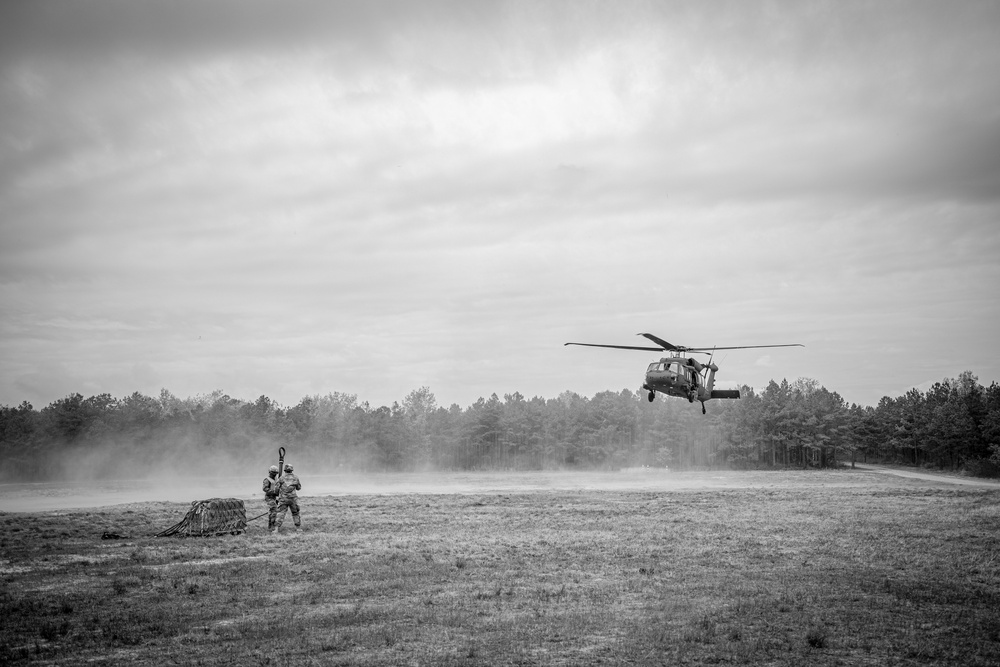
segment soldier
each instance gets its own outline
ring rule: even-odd
[[[264,499],[269,509],[268,514],[268,528],[269,532],[274,532],[277,515],[277,511],[278,483],[277,479],[279,471],[278,466],[272,465],[269,469],[269,476],[263,479],[262,489],[264,493]]]
[[[290,509],[294,525],[297,529],[301,527],[299,508],[297,501],[297,490],[301,490],[301,484],[297,476],[293,474],[293,466],[289,464],[285,464],[284,469],[284,473],[278,480],[278,514],[276,522],[275,529],[280,529],[285,516],[286,510]]]

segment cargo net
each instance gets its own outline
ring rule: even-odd
[[[191,508],[179,523],[157,534],[156,537],[173,536],[213,536],[227,534],[240,534],[245,530],[247,524],[245,507],[243,500],[232,498],[214,498],[209,500],[193,501]]]

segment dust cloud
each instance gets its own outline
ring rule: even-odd
[[[310,497],[347,495],[426,494],[489,494],[609,490],[614,491],[673,491],[724,488],[745,488],[759,484],[733,471],[681,472],[651,468],[634,468],[615,471],[543,471],[509,472],[340,473],[311,475],[308,470],[296,466],[296,473],[302,480],[303,488],[299,495],[304,503]],[[263,473],[259,476],[204,477],[180,476],[130,480],[86,481],[0,484],[0,512],[42,512],[154,502],[186,503],[216,497],[231,497],[263,505],[261,489]]]

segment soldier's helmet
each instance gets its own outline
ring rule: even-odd
[[[279,472],[279,470],[278,466],[274,465],[273,465],[269,467],[269,472],[275,473]]]
[[[284,467],[284,472],[289,472],[289,473],[293,471],[293,466],[289,464],[286,464]]]

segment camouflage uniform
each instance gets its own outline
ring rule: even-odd
[[[293,474],[293,467],[287,464],[284,469],[284,473],[278,480],[278,514],[276,522],[276,529],[280,528],[283,522],[285,516],[286,510],[291,510],[293,522],[297,528],[301,526],[299,508],[297,500],[297,490],[301,490],[301,484],[297,476]]]
[[[268,530],[272,532],[275,530],[277,511],[278,482],[277,478],[278,470],[277,466],[271,466],[268,477],[263,479],[262,488],[264,495],[265,502],[268,507]]]

